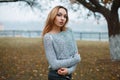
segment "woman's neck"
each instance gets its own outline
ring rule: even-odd
[[[57,33],[61,32],[61,31],[60,27],[54,26],[50,32]]]

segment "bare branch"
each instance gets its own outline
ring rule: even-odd
[[[96,12],[97,11],[94,5],[92,5],[88,2],[87,2],[84,0],[77,0],[77,1],[90,10],[94,12]]]
[[[90,2],[96,6],[98,9],[98,7],[102,7],[99,3],[99,1],[97,0],[90,0]]]
[[[35,7],[37,4],[37,0],[0,0],[0,3],[11,2],[22,2],[20,1],[25,2],[26,2],[26,4],[30,6],[32,10],[34,6]]]
[[[16,2],[20,0],[0,0],[1,3],[8,2]]]
[[[35,4],[36,0],[0,0],[0,3],[11,2],[18,2],[22,1],[27,3],[29,6],[33,6]]]

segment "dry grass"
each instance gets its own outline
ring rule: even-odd
[[[45,55],[42,49],[42,43],[41,39],[37,38],[0,38],[0,80],[47,80],[48,66],[45,56]],[[76,70],[73,75],[73,80],[120,80],[120,62],[112,62],[110,59],[109,49],[109,45],[108,42],[104,42],[86,41],[77,41],[79,52],[81,55],[82,60],[78,65]]]

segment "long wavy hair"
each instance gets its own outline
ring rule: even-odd
[[[43,30],[42,35],[43,36],[47,33],[52,30],[54,23],[54,21],[59,9],[61,8],[65,9],[65,10],[67,14],[65,25],[62,27],[61,26],[61,31],[65,31],[66,29],[66,24],[68,21],[69,20],[68,15],[68,11],[65,7],[61,6],[57,6],[53,8],[48,15],[45,26]]]

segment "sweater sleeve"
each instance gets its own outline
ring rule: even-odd
[[[78,53],[77,43],[76,42],[73,31],[71,30],[73,29],[70,29],[72,37],[74,48],[75,46],[75,52]]]
[[[77,54],[72,58],[73,57],[66,59],[62,60],[58,60],[56,57],[56,56],[53,45],[52,41],[49,34],[46,34],[43,39],[44,43],[44,46],[46,55],[48,62],[53,70],[56,70],[62,67],[68,67],[72,66],[76,64],[80,61],[80,56],[81,55]]]
[[[68,69],[68,74],[70,74],[74,72],[76,68],[77,64],[73,66],[72,66],[66,69]]]
[[[69,29],[71,32],[73,43],[73,44],[75,48],[75,55],[76,53],[79,54],[78,51],[77,45],[76,42],[73,31],[71,31],[73,30],[69,28]],[[77,64],[74,65],[68,68],[68,74],[70,74],[74,72],[77,66]],[[80,60],[81,62],[81,57]]]
[[[74,34],[72,30],[73,29],[69,29],[71,32],[73,43],[73,44],[75,48],[75,55],[77,53],[78,55],[78,50],[77,45],[75,39]],[[76,68],[77,64],[74,65],[68,68],[68,74],[70,74],[74,72]],[[80,59],[81,61],[81,58]]]

